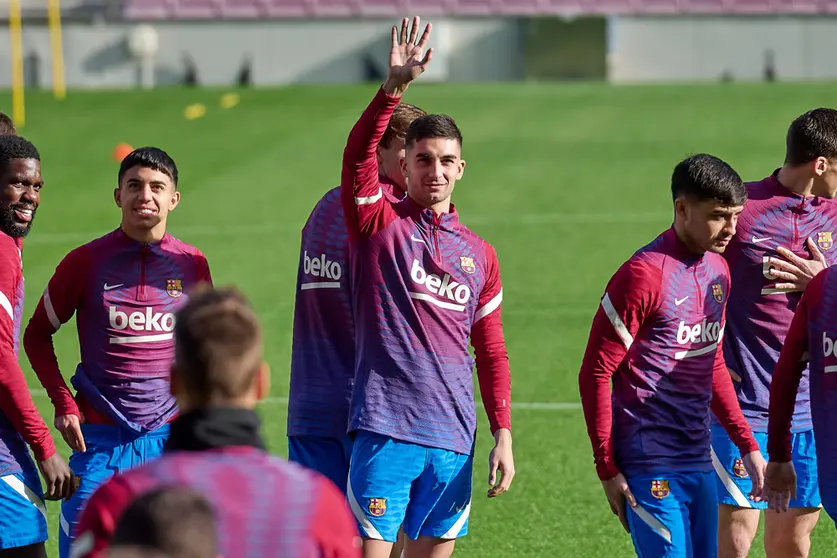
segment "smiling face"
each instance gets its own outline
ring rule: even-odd
[[[26,159],[17,158],[10,160],[5,170],[0,176],[0,227],[5,234],[15,238],[25,237],[29,233],[40,202],[40,192],[43,185],[39,160],[30,158]]]
[[[147,167],[137,165],[126,170],[120,180],[119,186],[114,193],[116,204],[122,211],[122,228],[130,237],[140,241],[155,241],[161,239],[165,233],[168,213],[176,208],[181,197],[171,177],[162,171]]]

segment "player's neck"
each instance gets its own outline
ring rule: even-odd
[[[705,254],[705,250],[701,249],[698,245],[693,242],[685,232],[683,224],[675,220],[674,226],[674,230],[677,237],[687,250],[697,256],[701,256]]]
[[[805,196],[816,196],[831,199],[837,197],[837,192],[828,191],[824,184],[815,182],[806,169],[800,168],[796,168],[787,165],[782,167],[777,175],[777,179],[782,186],[788,190],[798,195]]]
[[[121,228],[125,235],[138,242],[147,243],[158,242],[166,235],[166,224],[163,222],[150,229],[145,228],[141,229],[131,227],[123,222]]]

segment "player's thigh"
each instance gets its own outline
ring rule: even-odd
[[[420,537],[441,541],[454,539],[467,535],[471,504],[473,465],[473,456],[440,449],[429,449],[427,466],[415,483],[404,523],[404,531],[409,538],[414,540]]]
[[[351,455],[352,441],[347,435],[344,439],[309,436],[290,436],[288,440],[289,448],[289,460],[320,473],[330,480],[345,493]]]
[[[761,514],[761,510],[752,508],[744,508],[723,504],[718,504],[718,532],[719,558],[735,558],[747,556],[757,532]]]
[[[361,431],[355,436],[347,486],[347,497],[361,534],[364,538],[394,543],[410,502],[413,481],[421,474],[426,460],[426,447],[402,442],[380,435]]]
[[[679,492],[670,475],[631,476],[627,480],[629,487],[637,502],[636,508],[627,507],[627,517],[634,548],[639,558],[691,558],[691,554],[685,496]]]
[[[27,473],[20,473],[10,474],[0,477],[0,549],[8,549],[21,548],[42,543],[48,539],[46,513],[40,482],[36,471],[27,471]]]
[[[444,539],[420,536],[417,540],[407,539],[405,545],[403,558],[450,558],[453,554],[455,543],[455,539]]]
[[[718,503],[745,509],[767,509],[766,502],[754,502],[748,498],[752,490],[752,482],[744,466],[739,450],[731,440],[725,430],[717,425],[712,425],[712,433],[711,456],[716,479]],[[766,434],[757,432],[753,434],[760,448],[766,448],[767,440]]]
[[[764,544],[768,557],[807,556],[810,549],[810,540],[811,534],[819,518],[820,508],[804,508],[796,507],[784,512],[778,512],[771,510],[765,511],[765,523]]]

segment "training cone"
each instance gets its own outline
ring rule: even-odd
[[[126,143],[119,143],[113,150],[112,154],[113,158],[116,162],[121,162],[126,157],[134,150],[132,146]]]

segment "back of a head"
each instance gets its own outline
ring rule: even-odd
[[[251,387],[262,366],[262,336],[259,321],[245,297],[235,288],[216,289],[201,286],[191,293],[189,300],[177,313],[174,331],[175,347],[175,360],[178,377],[191,400],[211,404],[221,404],[244,396]]]
[[[130,169],[137,166],[149,168],[166,174],[172,181],[175,187],[177,187],[178,181],[178,169],[173,159],[164,151],[156,147],[142,147],[134,150],[123,159],[120,165],[118,176],[118,180],[121,185],[122,176]]]
[[[427,114],[425,111],[414,105],[406,103],[399,103],[395,108],[389,122],[386,130],[379,144],[384,148],[389,148],[394,139],[405,139],[409,128],[414,120]]]
[[[714,156],[706,154],[698,154],[689,157],[678,163],[673,172],[671,182],[672,198],[686,197],[695,201],[714,200],[724,205],[734,207],[744,205],[747,199],[747,192],[743,181],[739,175],[729,164]]]
[[[40,161],[40,154],[37,148],[30,142],[21,136],[13,135],[0,135],[0,170],[5,170],[11,160],[18,159],[34,159]]]
[[[145,549],[160,552],[171,558],[215,558],[218,554],[215,515],[211,505],[203,495],[190,489],[171,487],[162,487],[146,493],[135,499],[124,511],[115,529],[110,545],[115,548],[124,547],[125,551]]]
[[[0,136],[13,136],[17,135],[17,131],[13,121],[9,116],[4,113],[0,112]]]
[[[837,160],[837,110],[825,108],[819,108],[807,112],[794,120],[789,127],[786,139],[786,152],[785,163],[791,165],[801,165],[823,157],[831,161]]]
[[[462,146],[462,135],[460,130],[455,121],[450,116],[438,114],[430,114],[415,119],[410,126],[406,135],[406,147],[409,148],[414,144],[419,141],[427,139],[439,138],[456,140]]]

